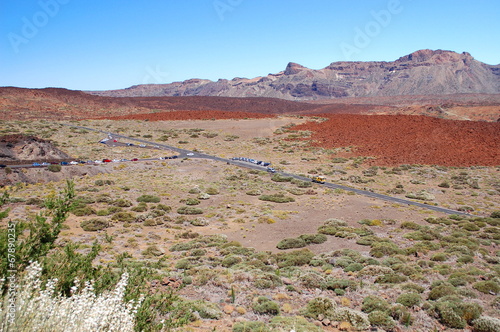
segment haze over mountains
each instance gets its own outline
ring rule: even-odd
[[[500,93],[500,65],[489,65],[476,60],[467,52],[462,53],[440,50],[420,50],[391,62],[335,62],[320,70],[309,69],[296,63],[289,63],[284,71],[250,79],[244,78],[220,79],[216,82],[204,79],[191,79],[181,82],[175,82],[168,84],[152,84],[136,85],[125,89],[102,91],[87,91],[95,95],[115,97],[207,96],[242,97],[268,97],[292,100],[314,100],[338,98],[413,95],[438,95],[471,93],[494,94]]]

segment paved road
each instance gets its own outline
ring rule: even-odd
[[[106,134],[110,138],[107,142],[114,144],[113,139],[118,138],[122,138],[146,144],[151,147],[157,146],[155,147],[171,150],[179,153],[179,158],[189,157],[190,158],[200,158],[214,160],[250,169],[265,171],[267,168],[252,163],[236,160],[232,160],[210,155],[189,150],[175,147],[169,145],[152,142],[145,140],[126,136],[86,127],[64,124],[67,126],[74,127],[91,131],[100,132]],[[325,182],[323,186],[334,189],[340,189],[373,198],[399,204],[415,206],[422,208],[431,210],[442,213],[449,214],[469,215],[467,213],[414,201],[390,196],[369,191],[354,188],[337,184]],[[311,181],[311,179],[306,177],[294,174],[282,172],[276,172],[282,175],[305,181]],[[140,159],[144,161],[149,159]]]

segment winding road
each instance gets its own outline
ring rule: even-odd
[[[167,149],[179,153],[179,158],[183,158],[187,157],[192,158],[200,158],[218,161],[237,166],[261,171],[266,170],[266,168],[255,164],[236,160],[232,160],[184,149],[179,148],[168,145],[130,137],[123,135],[86,127],[67,124],[63,125],[73,127],[106,134],[111,138],[107,141],[109,145],[115,142],[112,139],[121,138]],[[358,189],[342,185],[327,182],[322,185],[332,189],[340,189],[368,197],[399,204],[404,204],[414,206],[421,208],[427,209],[446,214],[471,215],[467,213],[437,206],[401,198],[394,197],[365,190]],[[276,172],[282,175],[305,181],[311,181],[310,178],[294,174],[283,172]],[[140,159],[143,160],[154,160],[152,159]]]

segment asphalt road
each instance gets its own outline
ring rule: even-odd
[[[164,144],[153,142],[138,138],[134,138],[118,134],[86,127],[65,124],[63,125],[102,133],[108,135],[108,139],[105,143],[109,145],[127,145],[124,143],[118,142],[114,142],[114,139],[121,138],[141,143],[148,148],[167,149],[179,153],[178,158],[200,158],[218,161],[237,166],[261,171],[265,171],[266,167],[247,162],[227,159],[193,151],[179,148]],[[406,199],[399,198],[364,190],[327,182],[321,185],[333,189],[341,189],[347,191],[353,192],[360,195],[394,203],[405,205],[409,205],[431,210],[438,212],[447,214],[470,215],[470,214],[463,212],[423,203]],[[311,179],[306,177],[294,174],[279,171],[276,173],[286,176],[305,181],[311,181]],[[143,160],[158,160],[156,158],[152,159],[140,159]]]

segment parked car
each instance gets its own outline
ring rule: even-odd
[[[132,159],[130,160],[132,161],[138,161],[138,158],[134,158]]]
[[[269,167],[268,166],[267,171],[271,173],[276,173],[276,170],[274,168]]]
[[[1,164],[0,163],[0,168],[4,168],[8,166],[7,165]]]
[[[131,143],[126,143],[127,146],[132,146],[135,144]]]
[[[120,162],[120,159],[113,159],[112,162]]]
[[[102,162],[106,163],[111,162],[113,161],[109,159],[103,159]]]
[[[179,157],[176,155],[171,157],[173,158],[171,159],[177,159]]]
[[[190,156],[194,156],[194,153],[188,153],[185,155]]]
[[[70,161],[69,164],[72,165],[78,165],[78,162],[76,161]]]
[[[61,164],[59,165],[68,165],[69,163],[65,161],[63,161],[59,163]]]
[[[41,166],[48,166],[51,164],[48,162],[45,162],[41,163]]]
[[[38,166],[42,166],[40,165],[42,164],[35,162],[31,165],[36,167]]]

